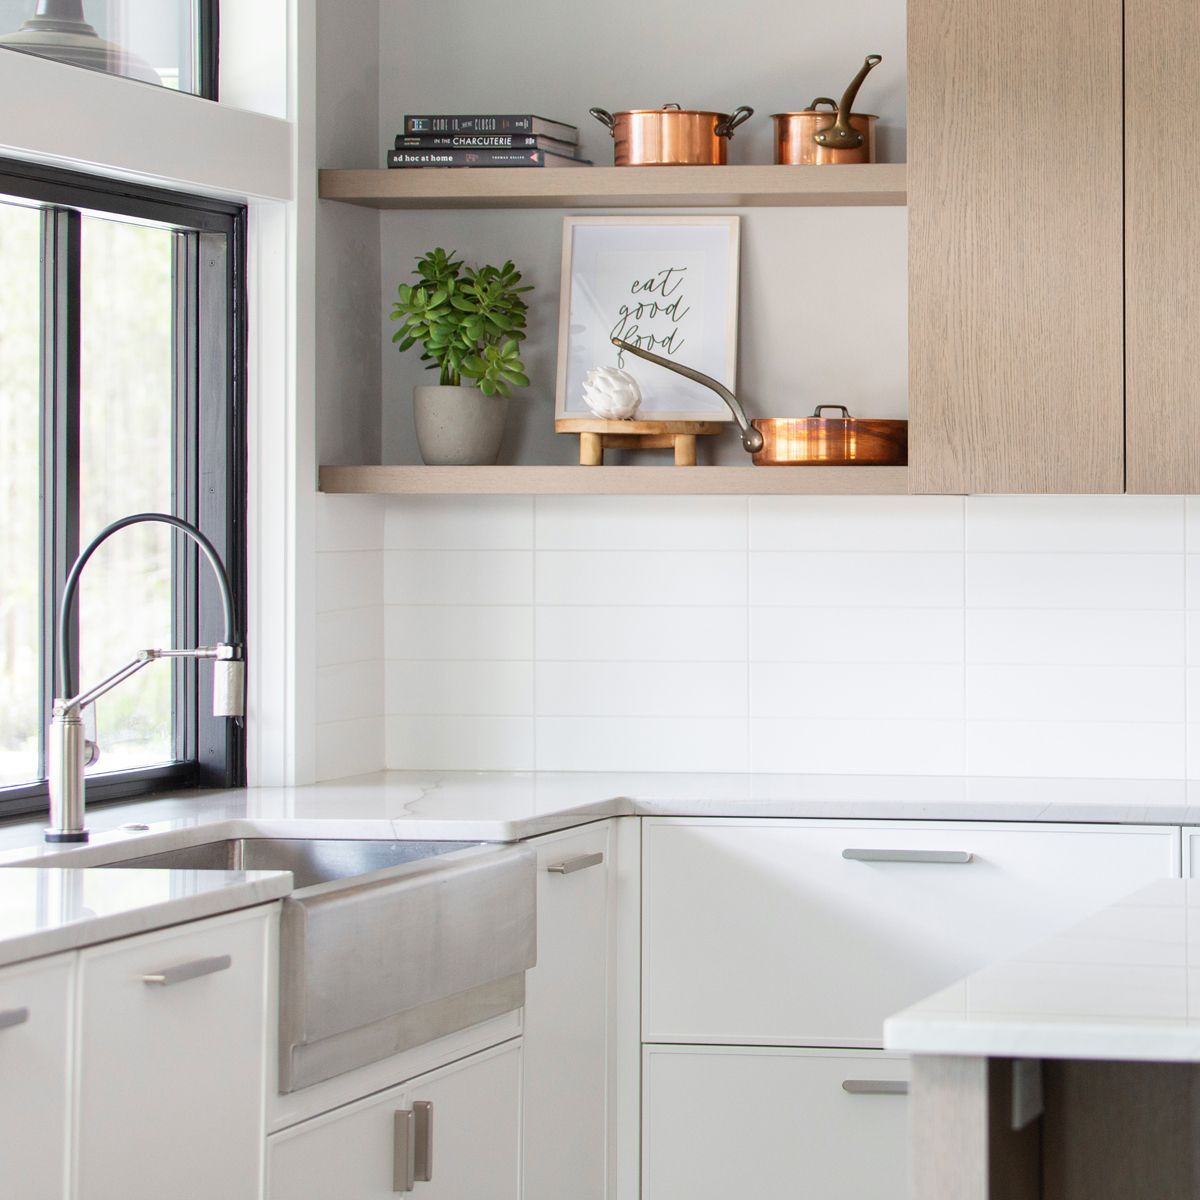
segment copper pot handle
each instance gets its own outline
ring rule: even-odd
[[[831,98],[827,97],[817,97],[811,103],[806,111],[816,111],[820,105],[828,105],[832,111],[836,114],[838,107],[837,102]]]
[[[607,110],[597,107],[589,108],[589,113],[602,124],[607,128],[611,136],[615,137],[615,120],[612,114]]]
[[[815,418],[820,418],[823,410],[828,409],[835,409],[841,412],[842,419],[849,420],[853,419],[848,409],[845,405],[831,404],[818,404],[815,408],[812,415]]]
[[[848,86],[837,108],[837,115],[833,124],[817,132],[813,140],[819,145],[832,149],[845,150],[856,149],[862,146],[864,139],[862,134],[850,125],[853,106],[859,90],[868,73],[883,60],[879,54],[867,55],[862,67]]]
[[[747,106],[740,106],[716,125],[714,133],[718,136],[732,137],[734,129],[747,120],[753,115],[754,109]]]

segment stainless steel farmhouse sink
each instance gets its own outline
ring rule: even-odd
[[[282,901],[280,948],[279,1085],[281,1092],[294,1091],[522,1007],[525,996],[525,971],[536,962],[536,855],[529,848],[468,842],[268,837],[235,837],[153,851],[150,838],[103,854],[100,847],[40,860],[47,866],[293,871],[296,889]]]

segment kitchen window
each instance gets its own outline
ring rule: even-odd
[[[53,633],[66,574],[80,549],[109,521],[136,512],[161,510],[194,522],[209,537],[228,566],[239,624],[245,618],[243,210],[239,206],[0,161],[0,816],[43,810],[47,803],[45,732],[52,698],[60,693],[54,676]],[[221,607],[213,579],[189,542],[162,525],[140,525],[120,531],[100,548],[82,578],[71,648],[75,678],[80,686],[93,686],[144,648],[211,644],[220,638]],[[211,663],[156,662],[86,710],[102,753],[88,773],[89,802],[190,786],[231,786],[243,781],[244,736],[240,724],[211,716]]]

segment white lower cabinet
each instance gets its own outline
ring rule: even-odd
[[[75,1100],[75,1200],[259,1200],[262,1194],[266,1072],[267,954],[271,905],[90,948],[80,953],[77,1080]]]
[[[67,1195],[69,1150],[68,1128],[71,1087],[72,1017],[75,955],[67,954],[0,969],[0,1181],[0,1191],[23,1200],[62,1200]]]
[[[644,1139],[642,1200],[876,1200],[894,1200],[907,1194],[907,1060],[877,1051],[831,1051],[775,1048],[651,1046],[643,1048],[643,1117]]]
[[[520,1200],[521,1041],[513,1040],[283,1131],[269,1138],[267,1195],[273,1200],[377,1200],[411,1192],[415,1200]]]
[[[1179,829],[1170,827],[658,818],[643,822],[643,1042],[878,1047],[884,1018],[986,964],[1031,946],[1149,882],[1179,874]]]
[[[613,826],[608,822],[535,840],[538,857],[538,957],[536,967],[527,973],[524,1036],[525,1080],[523,1110],[525,1200],[603,1200],[607,1193],[607,1132],[609,1127],[611,1032],[610,972],[613,888]]]

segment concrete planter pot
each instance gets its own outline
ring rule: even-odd
[[[497,461],[503,436],[508,405],[508,398],[485,396],[478,388],[465,386],[419,385],[414,388],[414,412],[417,440],[422,459],[426,465],[490,465]]]

